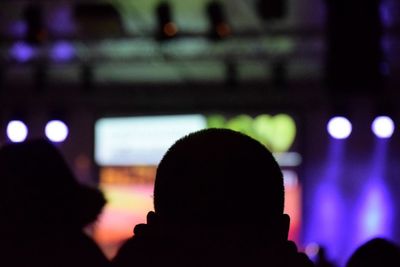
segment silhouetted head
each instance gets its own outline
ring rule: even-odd
[[[400,266],[400,248],[394,243],[386,239],[380,238],[374,238],[359,247],[351,256],[346,265],[346,267],[375,267]]]
[[[154,193],[154,200],[155,212],[164,220],[181,223],[210,224],[265,224],[282,216],[284,205],[284,189],[282,173],[277,163],[265,146],[250,137],[234,131],[223,129],[208,129],[193,133],[177,141],[167,152],[160,163],[157,170]]]
[[[82,185],[78,183],[59,151],[50,143],[44,140],[35,140],[30,142],[6,145],[0,149],[0,172],[1,182],[0,207],[7,219],[3,223],[13,224],[17,227],[23,225],[33,231],[37,228],[49,228],[62,226],[66,228],[71,227],[82,227],[95,220],[105,203],[105,199],[100,191]]]

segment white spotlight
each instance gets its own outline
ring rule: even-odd
[[[53,142],[63,142],[67,138],[69,131],[67,126],[63,121],[57,120],[50,120],[46,125],[45,129],[45,133],[48,139]]]
[[[329,133],[333,138],[338,139],[345,139],[349,137],[352,131],[352,126],[350,122],[347,118],[343,117],[335,117],[331,119],[330,119],[327,126],[327,129]]]
[[[25,141],[25,140],[27,137],[28,133],[28,129],[26,125],[22,121],[18,120],[13,120],[8,123],[6,131],[8,136],[9,140],[16,143]]]
[[[375,135],[379,138],[390,138],[392,135],[394,131],[394,123],[392,119],[390,117],[386,116],[379,116],[375,118],[371,126],[371,128]]]

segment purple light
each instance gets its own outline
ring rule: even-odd
[[[389,139],[376,138],[373,153],[367,154],[366,158],[360,157],[356,160],[349,160],[346,156],[352,154],[352,150],[346,147],[347,143],[340,140],[330,139],[326,165],[315,163],[309,173],[314,177],[314,183],[308,183],[308,193],[305,209],[310,210],[309,214],[306,213],[304,231],[304,244],[315,242],[324,246],[332,257],[340,266],[344,266],[349,256],[360,244],[373,237],[379,236],[390,238],[395,238],[396,206],[394,192],[390,186],[387,175],[393,175],[389,169],[393,168],[389,156]]]
[[[309,206],[312,211],[304,230],[304,244],[315,243],[322,244],[329,250],[329,254],[334,258],[339,259],[343,253],[343,244],[348,231],[343,226],[347,218],[343,215],[348,213],[348,207],[347,203],[343,197],[339,184],[341,179],[343,167],[343,156],[345,152],[345,147],[346,143],[332,138],[330,142],[325,166],[321,166],[321,169],[315,173],[320,179],[317,184],[313,185],[312,194],[312,206]]]
[[[364,182],[363,189],[357,203],[358,203],[355,210],[357,211],[356,218],[358,223],[355,234],[357,243],[363,242],[367,239],[380,235],[381,236],[392,237],[392,227],[394,211],[395,211],[393,204],[394,204],[389,188],[385,181],[386,170],[388,161],[388,142],[384,139],[377,139],[375,142],[375,147],[372,159],[369,165],[368,173]]]
[[[358,242],[363,242],[367,239],[377,236],[384,236],[391,237],[392,220],[393,210],[392,202],[390,200],[390,195],[384,183],[377,179],[367,184],[365,190],[360,199],[358,210],[361,212],[357,215],[358,228],[357,236]]]
[[[75,50],[73,46],[70,43],[62,41],[55,44],[52,49],[51,54],[52,59],[56,61],[67,61],[72,59],[75,55]]]
[[[67,126],[63,121],[57,120],[50,120],[46,125],[45,129],[45,133],[48,139],[53,142],[61,142],[65,141],[68,136],[69,131]]]
[[[305,252],[310,259],[314,259],[317,255],[320,249],[320,246],[316,243],[311,243],[307,244],[305,248]]]
[[[385,26],[389,26],[391,24],[391,20],[392,21],[390,12],[388,8],[388,5],[385,5],[381,4],[380,6],[380,10],[379,10],[381,18],[382,21]]]
[[[352,131],[352,126],[350,122],[347,118],[343,117],[334,117],[328,122],[327,129],[329,133],[333,138],[338,139],[345,139],[349,137]]]
[[[352,237],[347,243],[351,249],[348,253],[349,256],[359,245],[367,240],[378,236],[388,238],[394,238],[394,223],[396,219],[395,214],[395,203],[390,189],[390,185],[386,183],[387,168],[389,167],[388,154],[389,143],[387,139],[375,139],[375,147],[369,162],[363,166],[363,170],[359,173],[362,178],[362,183],[358,182],[359,189],[357,194],[351,211],[347,214],[353,214],[352,219],[355,222],[351,229]]]
[[[379,138],[389,138],[393,135],[394,129],[394,123],[392,119],[390,117],[386,116],[377,116],[379,117],[375,118],[371,126],[371,128],[375,135]]]
[[[367,199],[366,203],[364,218],[360,221],[363,221],[363,228],[367,235],[372,235],[379,234],[379,232],[382,228],[385,217],[385,205],[382,194],[379,190],[371,189],[367,195]]]
[[[25,62],[31,59],[35,54],[35,49],[31,46],[26,43],[22,42],[16,42],[11,48],[10,55],[18,61],[23,62]]]
[[[12,35],[17,37],[21,37],[25,34],[27,30],[27,26],[25,22],[26,21],[20,20],[18,21],[16,21],[10,25],[9,29]]]
[[[382,75],[388,76],[390,73],[390,69],[389,64],[385,62],[381,62],[380,65],[380,70],[381,74],[384,74]],[[387,48],[386,50],[388,50]]]
[[[27,137],[28,133],[28,129],[26,125],[21,121],[17,120],[13,120],[9,122],[6,129],[7,135],[10,141],[13,142],[17,143],[25,141],[25,140]]]
[[[76,30],[76,24],[75,26],[73,11],[70,6],[66,3],[64,4],[58,3],[56,8],[55,6],[49,14],[48,15],[49,27],[51,31],[57,33],[57,35],[64,36],[73,34]]]

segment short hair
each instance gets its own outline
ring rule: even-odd
[[[346,267],[365,267],[396,266],[400,266],[400,248],[397,244],[392,241],[388,239],[382,238],[373,238],[360,246],[355,250],[351,256],[346,264]]]
[[[279,166],[271,153],[264,145],[248,136],[231,130],[223,129],[207,129],[192,133],[178,140],[165,154],[158,167],[156,175],[154,194],[154,205],[155,211],[160,217],[174,221],[198,223],[216,222],[224,223],[228,222],[243,223],[250,222],[254,216],[259,220],[266,221],[283,214],[284,204],[284,191],[283,176]]]

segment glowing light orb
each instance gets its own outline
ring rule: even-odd
[[[45,129],[45,133],[48,139],[53,142],[61,142],[65,141],[68,136],[69,131],[67,125],[63,122],[59,120],[52,120],[47,123]]]
[[[374,134],[379,138],[389,138],[393,135],[394,129],[394,123],[392,119],[390,117],[386,116],[379,116],[374,119],[374,120],[371,126],[371,128]]]
[[[7,135],[10,141],[17,143],[25,141],[28,135],[28,127],[22,121],[18,120],[13,120],[8,123],[6,131],[7,133]]]
[[[352,125],[351,123],[347,118],[338,116],[340,117],[335,117],[329,120],[327,127],[327,129],[329,133],[333,138],[338,139],[345,139],[349,137],[352,131]]]
[[[20,62],[25,62],[31,60],[35,55],[35,50],[33,47],[26,43],[22,42],[16,42],[11,48],[10,53],[12,57],[16,60]]]
[[[72,44],[71,44],[67,42],[57,42],[52,49],[51,53],[51,57],[56,61],[67,61],[72,59],[75,55],[75,50]]]

